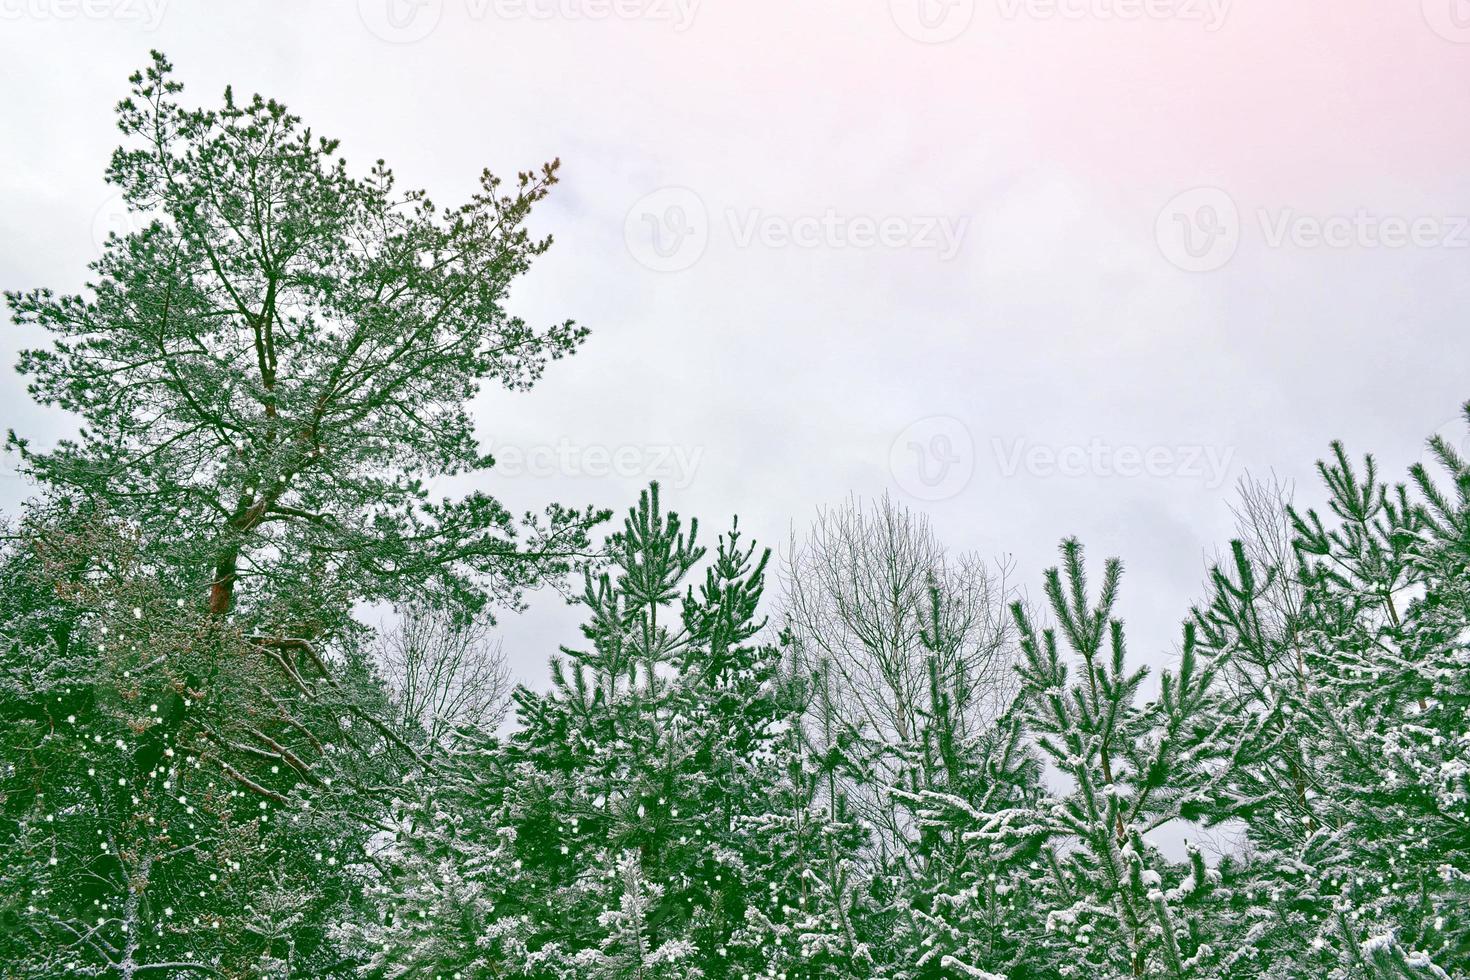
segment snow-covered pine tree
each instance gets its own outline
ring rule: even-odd
[[[370,844],[376,866],[367,883],[365,907],[333,924],[332,935],[341,948],[356,951],[358,976],[380,978],[479,977],[505,971],[507,962],[524,962],[527,958],[525,921],[507,904],[495,901],[505,893],[522,893],[532,888],[521,880],[529,874],[514,858],[514,830],[492,787],[504,786],[505,772],[499,771],[494,744],[467,739],[458,746],[469,756],[432,774],[417,774],[403,786],[403,796],[393,802],[389,827]]]
[[[323,637],[348,625],[354,601],[425,601],[459,607],[515,601],[522,589],[571,569],[598,514],[555,507],[524,524],[484,493],[433,501],[426,483],[439,474],[484,471],[494,460],[480,452],[466,404],[484,382],[521,390],[536,383],[549,361],[576,352],[587,332],[569,322],[537,330],[505,310],[505,290],[550,244],[530,236],[523,222],[556,181],[556,163],[519,175],[511,194],[487,170],[464,205],[441,211],[421,192],[400,189],[382,160],[360,177],[350,171],[337,149],[275,100],[226,92],[219,107],[185,106],[170,62],[156,51],[116,110],[124,144],[114,152],[107,175],[143,228],[107,239],[85,295],[59,296],[45,289],[5,294],[16,322],[45,329],[49,345],[22,352],[19,365],[38,401],[79,415],[80,434],[42,452],[11,433],[23,470],[50,489],[102,504],[141,530],[156,552],[214,613],[248,616],[268,635]]]
[[[1467,479],[1465,463],[1442,438],[1431,445],[1449,480],[1448,493],[1422,464],[1411,472],[1418,499],[1405,487],[1381,483],[1372,456],[1357,468],[1339,443],[1317,468],[1328,493],[1328,519],[1313,511],[1285,510],[1295,537],[1296,567],[1254,567],[1237,545],[1233,574],[1215,573],[1213,602],[1203,616],[1216,648],[1248,651],[1282,668],[1256,671],[1256,683],[1242,686],[1241,708],[1263,719],[1260,764],[1235,772],[1236,812],[1247,818],[1250,888],[1257,914],[1250,941],[1228,963],[1230,975],[1419,977],[1457,975],[1470,965],[1465,801],[1468,797],[1465,664],[1470,663],[1470,605],[1467,601]],[[1300,615],[1284,629],[1261,629],[1264,584],[1281,575],[1292,575],[1301,594]]]
[[[759,792],[759,803],[742,802],[724,845],[731,857],[723,863],[740,868],[745,920],[729,939],[729,976],[828,978],[873,975],[884,954],[872,948],[872,921],[881,915],[867,900],[866,874],[860,855],[870,836],[848,806],[838,775],[845,761],[832,739],[810,740],[805,729],[822,700],[812,694],[813,679],[782,672],[789,656],[767,646],[751,652],[759,654],[759,669],[750,675],[763,691],[777,693],[779,700],[763,697],[775,710],[757,760],[748,768],[746,792]],[[816,752],[816,744],[834,746],[825,753]]]
[[[355,824],[315,820],[333,810],[325,793],[303,822],[293,788],[300,778],[286,758],[301,761],[267,712],[245,710],[266,671],[244,652],[247,641],[188,605],[148,563],[146,549],[112,523],[94,516],[48,523],[45,534],[25,533],[0,564],[6,600],[0,638],[0,722],[6,754],[0,774],[0,845],[7,858],[0,869],[10,927],[0,938],[0,952],[26,976],[275,975],[286,969],[333,975],[340,958],[323,939],[322,921],[338,914],[352,891],[350,866],[361,838]],[[235,731],[244,724],[277,739],[282,752],[270,757],[241,751]],[[171,692],[192,702],[188,723],[169,730],[155,755],[153,733],[166,725]],[[190,673],[211,678],[205,691],[178,684]],[[276,900],[288,892],[304,896],[292,910],[280,909]]]
[[[1384,744],[1397,775],[1390,780],[1402,786],[1403,814],[1407,839],[1400,841],[1398,862],[1422,861],[1433,877],[1433,898],[1425,875],[1420,906],[1379,958],[1424,972],[1423,957],[1403,952],[1414,940],[1447,970],[1470,973],[1470,844],[1470,463],[1446,439],[1436,435],[1428,443],[1443,473],[1433,474],[1423,464],[1412,467],[1411,478],[1419,493],[1417,534],[1407,544],[1412,579],[1423,588],[1406,610],[1404,658],[1414,682],[1407,692],[1405,725]],[[1470,430],[1469,402],[1462,409],[1462,423]]]
[[[1013,607],[1022,636],[1023,719],[1065,783],[1063,791],[1042,802],[1032,818],[1046,837],[1039,868],[1012,883],[1049,894],[1047,933],[1027,955],[1027,968],[1078,977],[1207,976],[1215,959],[1227,953],[1233,919],[1208,902],[1212,875],[1197,856],[1181,867],[1167,862],[1145,836],[1168,822],[1208,816],[1216,806],[1222,777],[1235,768],[1252,731],[1252,721],[1222,709],[1217,660],[1200,654],[1192,624],[1185,627],[1177,669],[1161,674],[1159,699],[1140,705],[1138,696],[1147,670],[1128,668],[1122,622],[1112,616],[1122,569],[1118,559],[1108,560],[1096,604],[1089,598],[1081,544],[1070,538],[1062,544],[1062,566],[1046,572],[1044,592],[1081,675],[1073,680],[1052,628],[1037,631],[1023,605]]]
[[[1035,805],[1040,790],[1038,761],[1023,739],[1020,721],[1009,711],[994,721],[974,711],[972,700],[994,694],[979,690],[964,658],[952,655],[960,640],[951,629],[945,594],[931,583],[925,627],[920,632],[920,642],[929,653],[927,695],[922,707],[919,746],[904,771],[905,781],[887,789],[909,830],[907,846],[887,878],[894,891],[889,971],[893,977],[940,978],[968,970],[1002,973],[1018,964],[1028,930],[1038,922],[1029,888],[1014,886],[1015,868],[1036,857],[1041,838],[1024,819],[1016,826],[1015,818]]]
[[[40,490],[32,506],[92,514],[141,555],[134,582],[158,590],[156,603],[97,595],[107,542],[84,540],[60,583],[79,594],[65,615],[4,621],[7,686],[7,736],[5,825],[0,841],[34,849],[75,827],[114,833],[116,861],[52,872],[51,911],[107,900],[116,909],[174,910],[162,934],[227,973],[259,975],[265,962],[320,975],[349,968],[323,939],[328,907],[354,898],[356,876],[375,862],[363,846],[384,822],[404,770],[423,771],[422,752],[396,730],[352,614],[363,602],[419,603],[456,614],[519,603],[523,591],[578,566],[588,552],[586,529],[605,515],[553,507],[522,522],[483,492],[450,501],[429,494],[434,476],[485,470],[494,462],[479,450],[466,404],[483,383],[529,388],[551,361],[576,351],[586,332],[569,322],[535,330],[504,310],[505,290],[550,243],[532,238],[523,223],[557,178],[555,163],[518,176],[510,193],[488,171],[464,206],[442,212],[420,192],[402,191],[384,163],[359,176],[278,101],[226,93],[216,108],[186,106],[168,60],[156,52],[116,111],[124,141],[107,171],[141,228],[108,238],[82,296],[41,289],[5,294],[16,322],[46,333],[19,361],[35,398],[78,416],[78,434],[43,451],[11,432],[7,442]],[[4,941],[40,954],[75,947],[91,958],[77,968],[130,962],[113,915],[67,937],[11,929]],[[207,886],[189,885],[160,905],[150,899],[193,854],[221,855],[238,844],[259,859],[238,857]],[[43,696],[75,699],[91,757],[58,750],[67,730]],[[192,785],[185,805],[147,796],[149,781]],[[184,914],[197,908],[217,940],[183,934]],[[202,822],[201,794],[207,795],[223,836]],[[66,815],[66,827],[48,830],[33,821]],[[293,912],[288,896],[306,893],[314,902]],[[52,810],[31,809],[31,797],[45,791]],[[179,834],[195,827],[205,837],[179,845]],[[112,890],[92,896],[79,881]]]
[[[467,897],[449,903],[466,915],[445,927],[460,935],[459,922],[474,923],[476,950],[453,965],[436,953],[426,959],[405,956],[391,974],[388,955],[377,957],[384,975],[418,975],[431,962],[469,974],[481,967],[512,975],[559,977],[732,975],[739,963],[758,970],[770,951],[746,942],[753,906],[770,911],[789,893],[768,894],[777,861],[764,834],[771,810],[785,813],[779,794],[799,710],[784,683],[780,651],[753,641],[763,625],[757,614],[768,556],[743,543],[737,526],[720,539],[698,589],[688,579],[707,552],[697,541],[697,526],[663,510],[656,484],[647,490],[608,545],[609,570],[586,578],[580,602],[587,607],[584,650],[564,648],[552,667],[552,690],[543,694],[521,688],[514,694],[519,727],[504,744],[488,740],[468,759],[454,796],[440,796],[443,815],[421,834],[454,868],[395,855],[396,874],[383,876],[381,900],[395,908],[376,925],[379,946],[406,927],[393,924],[434,915],[426,906],[447,901],[451,885]],[[422,843],[404,839],[396,852],[423,852]],[[851,855],[850,847],[824,850],[823,860]],[[423,927],[422,949],[436,942]],[[453,826],[453,844],[437,844]],[[785,922],[784,908],[770,921]]]
[[[490,642],[485,622],[444,615],[437,611],[411,607],[381,639],[379,648],[402,739],[418,749],[382,810],[382,821],[368,844],[372,866],[365,874],[366,902],[331,927],[339,946],[360,953],[359,975],[370,977],[471,977],[483,975],[505,959],[493,950],[518,943],[517,919],[501,915],[490,892],[513,891],[523,871],[515,866],[503,789],[508,779],[496,730],[503,717],[509,680],[497,645]]]
[[[957,745],[943,782],[910,795],[909,806],[922,829],[924,864],[913,869],[899,896],[890,968],[893,978],[933,978],[990,976],[1025,977],[1033,939],[1043,934],[1045,921],[1042,903],[1050,897],[1033,885],[1045,836],[1034,818],[1043,793],[1037,757],[1024,740],[1020,720],[1009,715]]]
[[[503,975],[566,978],[614,975],[631,957],[657,952],[646,945],[667,910],[661,882],[651,881],[635,855],[651,843],[647,815],[650,788],[660,784],[672,740],[665,731],[672,695],[671,650],[687,641],[674,626],[682,579],[705,553],[675,514],[664,515],[654,486],[606,548],[617,573],[586,574],[580,602],[589,612],[582,629],[590,649],[567,649],[551,662],[552,690],[544,694],[520,687],[513,695],[519,725],[507,742],[486,731],[455,731],[429,771],[417,771],[394,806],[394,831],[383,851],[384,871],[373,884],[371,914],[341,927],[342,937],[373,950],[363,974],[386,977]]]
[[[531,943],[532,962],[515,968],[541,968],[575,959],[589,968],[609,937],[609,923],[637,913],[642,941],[652,956],[666,942],[682,942],[690,911],[674,880],[684,871],[690,845],[674,836],[680,816],[677,775],[690,749],[671,720],[675,653],[691,641],[675,607],[687,576],[706,551],[697,544],[698,522],[685,526],[677,514],[664,512],[656,485],[646,490],[607,545],[612,568],[598,575],[587,573],[581,600],[589,615],[582,628],[589,650],[566,649],[552,662],[552,690],[544,695],[522,688],[514,694],[519,726],[506,751],[516,785],[510,788],[517,860],[532,872],[525,880],[528,892],[509,894],[497,904],[525,916],[543,937]],[[625,857],[636,854],[638,875],[629,877]],[[623,902],[631,881],[641,893]],[[687,802],[683,819],[694,819]]]
[[[1351,870],[1351,852],[1340,835],[1322,821],[1323,787],[1317,775],[1322,747],[1317,711],[1312,710],[1301,559],[1293,552],[1267,556],[1252,540],[1288,523],[1284,501],[1277,513],[1256,512],[1246,538],[1232,542],[1229,562],[1210,569],[1208,604],[1193,611],[1201,645],[1222,662],[1235,711],[1253,718],[1257,726],[1242,763],[1228,774],[1216,819],[1236,819],[1244,829],[1241,853],[1225,858],[1219,872],[1231,877],[1232,911],[1239,916],[1242,933],[1218,967],[1222,976],[1271,976],[1328,975],[1338,958],[1327,946],[1335,929],[1331,884]],[[1274,601],[1283,593],[1291,594],[1288,603]],[[1285,608],[1287,616],[1272,616]]]

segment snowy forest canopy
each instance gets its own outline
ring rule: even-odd
[[[124,140],[107,173],[147,227],[110,238],[84,296],[8,293],[12,318],[38,342],[19,362],[33,398],[76,415],[80,433],[44,452],[9,434],[37,495],[6,524],[0,575],[0,977],[765,978],[1470,977],[1470,463],[1436,437],[1433,466],[1393,478],[1334,443],[1312,489],[1243,484],[1238,533],[1183,620],[1177,654],[1156,679],[1138,665],[1114,612],[1123,566],[1062,541],[1057,566],[1028,591],[1002,566],[948,550],[920,516],[889,499],[825,510],[779,568],[734,525],[712,539],[650,487],[616,524],[608,511],[561,507],[518,516],[484,493],[443,500],[426,489],[435,476],[488,470],[466,404],[484,384],[527,389],[587,336],[574,322],[534,328],[504,310],[506,289],[546,247],[524,224],[558,177],[555,163],[505,184],[487,172],[469,203],[447,210],[398,187],[382,162],[359,177],[281,105],[260,98],[186,109],[166,61],[158,55],[117,109]],[[543,584],[563,586],[584,611],[583,635],[552,657],[547,691],[510,687],[491,619]],[[372,603],[397,611],[393,627],[373,630],[353,615]],[[1210,832],[1230,847],[1164,846]]]

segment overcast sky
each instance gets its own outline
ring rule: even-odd
[[[952,547],[1015,556],[1032,593],[1062,536],[1079,534],[1096,560],[1117,553],[1128,563],[1121,603],[1137,653],[1166,660],[1211,554],[1230,537],[1232,485],[1247,470],[1298,479],[1313,501],[1312,464],[1336,436],[1400,473],[1431,432],[1450,425],[1470,391],[1470,180],[1470,6],[1463,0],[818,0],[376,0],[211,3],[204,0],[0,0],[0,287],[77,289],[106,229],[127,227],[101,174],[116,136],[111,110],[152,47],[172,58],[189,100],[215,104],[225,84],[281,99],[362,169],[380,156],[445,206],[468,196],[482,166],[508,175],[560,156],[564,180],[533,221],[557,243],[515,291],[515,311],[537,323],[574,318],[593,329],[588,345],[529,394],[485,393],[477,406],[483,437],[505,464],[483,486],[520,510],[554,500],[626,508],[649,477],[662,479],[670,505],[701,517],[711,537],[732,515],[774,547],[822,505],[888,491],[928,513]],[[504,628],[515,671],[538,685],[556,643],[574,643],[577,618],[549,594]],[[3,423],[45,445],[71,423],[30,405],[13,373],[0,382]],[[4,361],[35,339],[8,325],[0,339]],[[26,488],[0,477],[0,504],[10,510]]]

